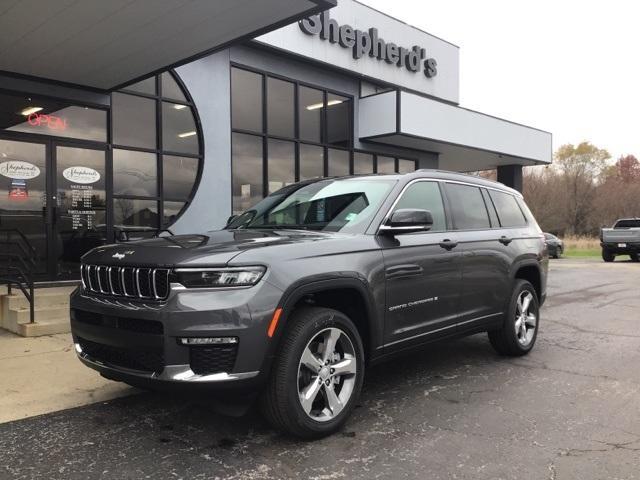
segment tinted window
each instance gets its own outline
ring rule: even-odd
[[[300,144],[300,180],[315,178],[324,176],[324,151],[323,147],[315,146],[314,145]]]
[[[517,227],[526,225],[526,220],[514,196],[506,193],[499,192],[492,190],[489,193],[497,211],[501,226],[506,227]]]
[[[495,208],[487,190],[482,189],[482,194],[484,198],[485,204],[488,210],[491,222],[491,226],[495,228],[500,227],[500,225]]]
[[[344,150],[328,149],[328,155],[329,169],[328,176],[344,176],[349,175],[349,152]]]
[[[479,187],[447,183],[446,190],[453,218],[455,228],[459,230],[490,228],[489,216]]]
[[[199,150],[197,132],[193,113],[191,108],[178,104],[162,102],[162,142],[163,150],[173,152],[197,154]]]
[[[640,228],[640,220],[630,219],[623,219],[618,221],[617,221],[614,227],[615,228]]]
[[[117,93],[112,94],[112,107],[113,143],[118,145],[156,149],[156,102],[153,100],[131,95]]]
[[[154,196],[157,194],[157,155],[152,153],[133,151],[118,149],[113,149],[113,191],[114,195]]]
[[[446,230],[446,220],[443,202],[439,186],[436,182],[421,181],[410,185],[401,196],[393,211],[400,209],[422,209],[430,211],[433,217],[434,222],[431,231],[442,231]]]
[[[327,136],[326,140],[329,144],[347,147],[350,145],[350,100],[349,98],[333,94],[328,94],[326,107],[327,113]]]
[[[395,158],[391,157],[384,156],[378,155],[377,158],[377,173],[395,173]]]
[[[256,203],[263,197],[262,176],[263,154],[262,141],[262,137],[252,135],[237,133],[233,133],[232,138],[232,169],[233,213],[239,213],[249,208]]]
[[[267,78],[267,122],[268,134],[273,135],[287,137],[294,137],[294,87],[293,83],[271,78]]]
[[[299,135],[300,139],[315,142],[321,142],[321,122],[323,107],[323,91],[301,86],[299,88]]]
[[[231,80],[232,100],[232,125],[234,129],[240,129],[262,132],[262,76],[248,71],[235,68],[232,68]]]
[[[398,159],[398,173],[402,173],[403,174],[412,172],[416,170],[416,162],[412,160],[402,159]]]
[[[113,200],[114,212],[114,226],[133,226],[158,228],[158,206],[157,201],[117,198]]]
[[[373,155],[359,152],[354,152],[354,174],[369,174],[373,173]]]
[[[199,160],[197,158],[166,155],[163,158],[163,192],[165,199],[180,199],[187,200],[194,186],[196,180]],[[168,202],[165,202],[165,210]]]
[[[295,182],[295,146],[293,142],[272,139],[268,139],[268,193],[272,193],[287,185]]]

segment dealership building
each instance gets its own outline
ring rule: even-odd
[[[221,228],[230,215],[240,212],[281,187],[303,179],[354,174],[408,172],[426,167],[464,172],[497,169],[499,181],[521,190],[523,166],[551,163],[551,133],[459,106],[459,47],[353,0],[326,1],[278,0],[174,3],[137,0],[125,7],[118,2],[43,3],[43,12],[24,12],[24,1],[0,14],[0,229],[18,229],[34,247],[37,280],[48,282],[78,280],[78,260],[85,251],[106,242],[131,240],[165,228],[177,234]]]

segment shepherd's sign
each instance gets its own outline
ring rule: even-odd
[[[417,45],[409,49],[399,46],[392,42],[387,42],[378,36],[378,29],[373,27],[365,31],[354,28],[347,24],[340,26],[335,19],[331,19],[328,12],[324,12],[318,15],[299,21],[300,30],[309,35],[319,35],[321,39],[334,43],[338,43],[341,47],[352,50],[353,58],[357,60],[366,55],[396,66],[400,68],[405,67],[408,71],[417,72],[421,70],[428,79],[437,75],[437,61],[433,58],[427,58],[426,50]]]

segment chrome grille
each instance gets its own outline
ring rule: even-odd
[[[169,293],[169,269],[162,268],[130,267],[119,267],[99,265],[92,265],[82,264],[81,269],[81,277],[84,290],[89,292],[115,296],[133,297],[145,299],[153,299],[158,300],[167,298]]]

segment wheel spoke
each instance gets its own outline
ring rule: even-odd
[[[520,295],[517,300],[517,313],[518,315],[522,314],[523,311],[522,296]]]
[[[530,327],[531,328],[535,328],[537,321],[537,319],[535,315],[531,313],[526,316],[526,325]]]
[[[339,376],[339,375],[354,374],[356,373],[356,362],[354,358],[345,358],[331,366],[334,370],[334,375]]]
[[[300,398],[301,404],[305,412],[309,414],[312,408],[315,399],[323,384],[319,382],[317,377],[314,377],[312,381],[300,394]]]
[[[514,326],[516,331],[516,334],[519,335],[520,333],[522,322],[522,317],[520,316],[519,315],[515,322]]]
[[[335,352],[336,346],[341,334],[340,331],[334,328],[330,328],[327,333],[324,340],[324,347],[322,360],[325,365],[330,359],[331,355]]]
[[[344,406],[342,402],[336,393],[334,389],[333,384],[328,385],[330,386],[324,386],[325,393],[327,402],[327,406],[330,410],[333,416],[337,415],[343,408]]]
[[[308,345],[303,352],[301,362],[304,366],[310,370],[315,373],[319,372],[323,364],[322,360],[318,357],[310,350]]]
[[[521,313],[527,314],[531,301],[533,298],[531,294],[532,293],[527,292],[522,301],[522,308]]]

